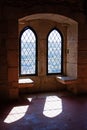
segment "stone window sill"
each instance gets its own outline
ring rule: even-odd
[[[75,77],[65,76],[57,76],[56,78],[58,82],[62,83],[63,84],[71,84],[76,82],[76,78]]]
[[[34,81],[28,78],[19,78],[18,82],[19,84],[19,88],[21,88],[32,87],[34,83]]]

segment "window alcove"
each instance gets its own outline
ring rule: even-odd
[[[77,76],[77,63],[78,57],[77,59],[78,55],[77,56],[78,52],[78,23],[72,19],[61,15],[55,14],[32,14],[34,15],[27,16],[20,19],[19,20],[19,35],[21,31],[24,27],[29,26],[31,25],[31,21],[36,21],[41,20],[44,24],[44,20],[48,20],[59,24],[60,25],[62,26],[60,27],[66,28],[66,34],[63,33],[64,39],[65,40],[64,43],[63,52],[64,50],[63,57],[63,68],[62,72],[64,72],[59,74],[60,75],[53,75],[53,77],[56,77],[57,81],[62,83],[64,84],[68,84],[69,82],[71,83],[75,80],[76,82]],[[46,71],[47,70],[46,67],[47,67],[46,64],[46,55],[45,53],[46,53],[47,49],[44,53],[45,55],[45,58],[43,58],[42,53],[41,55],[43,59],[44,59],[44,64],[42,65],[41,61],[39,61],[39,57],[38,58],[38,73],[37,71],[38,75],[35,77],[40,76],[38,77],[41,79],[41,76],[44,76],[44,78],[42,77],[43,81],[44,80],[43,84],[45,83],[47,79],[46,76],[47,78]],[[33,22],[32,26],[34,30],[34,27],[36,27],[35,23]],[[36,79],[34,78],[36,77],[32,78],[31,76],[27,78],[33,79],[35,80],[33,81],[37,80],[37,77]],[[62,30],[57,26],[58,29],[61,30],[61,34],[62,32]],[[45,35],[43,30],[43,34],[42,38]],[[38,56],[40,53],[40,51],[36,53],[38,53]],[[38,24],[38,28],[40,28],[39,26],[39,22]],[[43,48],[44,49],[43,45],[41,45]],[[21,76],[18,78],[21,79]],[[51,27],[51,28],[52,29],[54,26]],[[37,81],[38,83],[39,81],[39,80]],[[40,39],[39,37],[38,40]],[[45,69],[42,68],[44,67]],[[45,39],[41,39],[43,40]],[[42,42],[44,41],[40,41]],[[24,78],[26,78],[25,76]],[[47,34],[46,35],[47,37]],[[38,38],[38,35],[37,36]]]

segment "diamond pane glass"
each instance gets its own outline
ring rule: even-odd
[[[48,74],[51,74],[54,73],[52,74],[61,73],[61,63],[62,57],[61,59],[62,55],[62,39],[60,33],[55,29],[53,30],[52,30],[48,37]]]
[[[28,29],[24,31],[21,37],[21,72],[22,76],[24,73],[25,75],[30,74],[35,74],[36,70],[36,39],[35,35],[31,29]]]

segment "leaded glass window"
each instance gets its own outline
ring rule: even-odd
[[[36,42],[37,44],[36,40],[37,41],[35,32],[31,29],[32,28],[27,27],[21,32],[20,41],[20,68],[19,66],[20,71],[20,75],[35,75],[37,72],[37,62],[36,64],[37,59],[37,55],[36,50],[37,47]]]
[[[57,74],[62,73],[62,36],[60,32],[56,29],[54,29],[49,33],[48,37],[47,41],[48,39],[47,50],[47,74]]]

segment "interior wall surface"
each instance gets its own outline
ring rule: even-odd
[[[56,4],[54,1],[53,4],[48,4],[45,2],[39,3],[39,2],[34,4],[33,2],[25,5],[23,2],[20,7],[20,3],[13,4],[9,2],[8,3],[4,3],[2,2],[0,10],[0,60],[1,58],[0,65],[0,91],[2,94],[1,98],[17,98],[19,95],[19,86],[18,81],[19,77],[18,72],[19,72],[18,68],[19,60],[19,49],[18,51],[19,43],[19,38],[18,36],[19,32],[18,27],[19,25],[18,20],[21,18],[35,14],[39,13],[41,14],[46,13],[59,15],[67,17],[74,20],[78,23],[78,49],[76,57],[77,61],[76,65],[77,67],[76,74],[77,79],[75,84],[67,85],[68,88],[72,91],[79,93],[87,92],[87,71],[86,73],[87,67],[87,55],[86,57],[87,49],[87,35],[86,37],[87,31],[87,16],[85,12],[84,14],[84,10],[83,5],[81,0],[79,4],[74,4],[74,2],[71,2],[69,0],[67,5],[67,1],[66,4]],[[35,86],[36,86],[37,90],[36,91],[40,89],[40,86],[41,88],[41,90],[46,90],[48,85],[49,83],[49,85],[48,89],[53,90],[53,88],[58,89],[58,86],[65,86],[62,84],[58,83],[54,77],[52,79],[54,80],[51,80],[51,77],[45,77],[45,73],[43,69],[42,73],[43,71],[42,75],[39,71],[39,79],[37,76],[37,81]],[[44,38],[41,38],[41,37],[38,31],[39,38],[40,40],[39,47],[44,45],[45,44],[46,45]],[[41,21],[40,21],[36,24],[35,24],[32,22],[28,23],[32,26],[32,24],[34,25],[38,32],[37,26],[36,26],[38,23],[42,25]],[[43,36],[45,36],[44,32],[46,31],[48,31],[43,29]],[[53,22],[52,25],[49,25],[47,29],[51,27],[50,26],[53,26]],[[33,87],[32,89],[31,87],[31,92],[34,91]],[[42,59],[44,62],[44,58],[42,54]],[[69,73],[67,74],[71,75],[70,71],[68,71]],[[68,65],[67,64],[67,69],[69,69]],[[44,84],[44,86],[42,85],[41,87],[40,84]],[[69,45],[69,40],[67,44]],[[72,51],[72,55],[74,55],[73,53]],[[45,52],[41,52],[44,53],[45,55]]]

